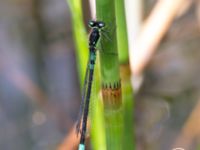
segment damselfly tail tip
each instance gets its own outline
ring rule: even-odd
[[[79,144],[79,149],[77,150],[85,150],[85,145],[83,144]]]

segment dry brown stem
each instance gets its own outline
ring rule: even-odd
[[[199,100],[196,105],[188,119],[184,125],[182,129],[180,134],[178,135],[177,139],[176,139],[174,144],[173,147],[181,147],[187,150],[188,149],[190,149],[190,147],[195,138],[197,138],[200,134],[200,100]]]
[[[142,28],[138,38],[135,44],[135,48],[133,52],[131,53],[130,54],[130,58],[131,68],[133,75],[137,75],[142,73],[143,70],[151,58],[160,42],[162,38],[165,34],[169,28],[172,22],[177,15],[179,11],[182,7],[186,0],[175,0],[177,1],[171,0],[159,0],[156,5],[152,12],[144,24]]]

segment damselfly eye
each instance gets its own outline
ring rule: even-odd
[[[99,22],[98,25],[99,28],[105,27],[105,23],[103,22]]]
[[[94,27],[95,26],[95,22],[93,21],[89,21],[88,24],[89,27]]]

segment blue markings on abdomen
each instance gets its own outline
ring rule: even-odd
[[[79,144],[79,149],[77,150],[85,150],[85,145],[83,144]]]

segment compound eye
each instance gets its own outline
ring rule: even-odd
[[[93,21],[89,21],[88,26],[90,27],[94,27],[95,26],[95,22]]]
[[[105,23],[103,22],[99,22],[98,25],[99,28],[101,28],[105,26]]]

